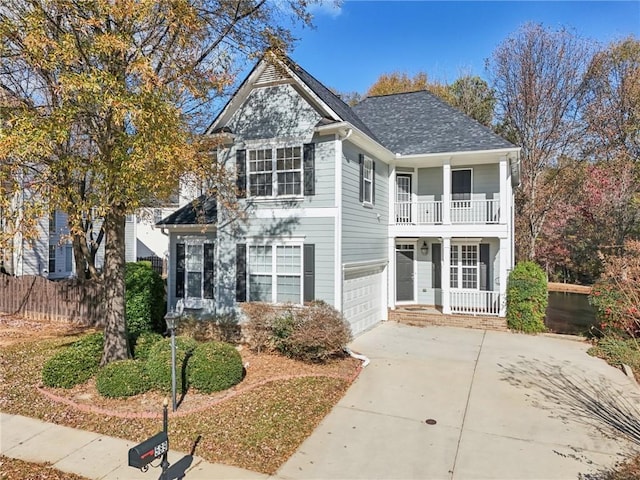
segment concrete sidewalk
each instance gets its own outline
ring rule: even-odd
[[[639,391],[622,372],[586,354],[588,344],[562,338],[443,327],[416,328],[387,322],[358,337],[351,348],[370,357],[371,361],[335,408],[276,475],[289,480],[316,479],[577,479],[579,474],[588,474],[614,465],[640,443]],[[636,427],[636,445],[615,428]]]
[[[91,479],[110,480],[150,480],[160,478],[161,468],[150,468],[146,473],[128,466],[128,451],[135,443],[116,438],[44,422],[26,417],[0,413],[0,453],[8,457],[39,463],[49,462],[60,471],[75,473]],[[186,478],[190,480],[235,479],[259,480],[269,478],[265,475],[234,467],[209,463],[196,456],[181,453],[170,450],[168,457],[170,464],[168,479]],[[154,465],[160,462],[155,460]]]

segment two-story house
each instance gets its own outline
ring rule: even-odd
[[[236,173],[240,209],[246,212],[246,219],[235,219],[213,198],[199,198],[158,223],[169,235],[168,307],[173,307],[180,298],[192,314],[203,315],[236,313],[242,302],[302,303],[322,299],[343,312],[355,335],[388,317],[388,310],[406,306],[432,306],[442,313],[503,316],[507,275],[513,264],[513,187],[518,183],[519,149],[426,91],[367,98],[353,109],[293,61],[265,58],[258,63],[205,133],[219,136],[223,144],[216,156]]]

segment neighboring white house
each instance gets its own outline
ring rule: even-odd
[[[352,109],[293,61],[265,58],[259,62],[206,132],[224,140],[217,157],[235,169],[239,191],[243,192],[239,207],[248,212],[246,221],[233,221],[214,198],[201,197],[157,223],[169,234],[168,304],[172,308],[180,298],[192,314],[234,313],[243,301],[262,301],[276,303],[324,300],[343,312],[355,335],[387,317],[389,309],[410,305],[433,305],[443,313],[504,316],[507,275],[514,262],[513,233],[513,187],[519,183],[519,148],[515,146],[426,91],[368,98]]]

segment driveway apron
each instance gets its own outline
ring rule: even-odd
[[[640,443],[640,436],[635,441],[623,432],[640,426],[640,396],[636,386],[620,371],[586,354],[587,344],[573,340],[499,332],[441,327],[418,328],[386,322],[358,337],[351,348],[369,357],[371,361],[338,404],[275,476],[286,479],[565,479],[600,471],[611,466],[628,454]]]

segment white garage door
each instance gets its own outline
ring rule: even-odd
[[[384,289],[385,271],[383,266],[373,268],[348,270],[344,271],[343,294],[343,314],[350,324],[353,335],[357,335],[383,320],[383,310],[386,304],[385,299],[386,293]]]

